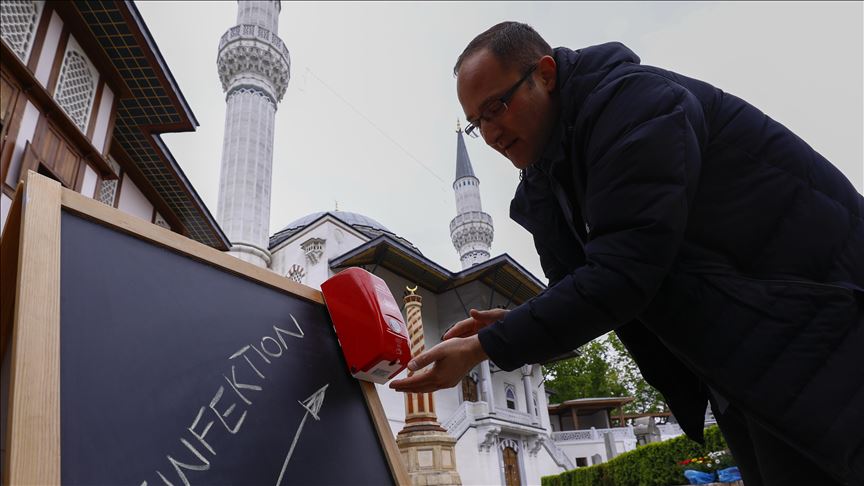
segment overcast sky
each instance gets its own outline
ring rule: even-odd
[[[456,98],[452,67],[458,54],[475,35],[503,19],[530,23],[551,45],[578,48],[614,40],[625,43],[647,63],[699,78],[749,101],[791,129],[841,169],[861,193],[864,186],[862,92],[864,88],[864,9],[861,2],[689,2],[428,2],[325,3],[283,2],[278,32],[292,54],[292,80],[277,111],[270,234],[305,214],[336,208],[368,215],[417,245],[426,256],[454,271],[461,268],[449,237],[449,221],[456,215],[452,184],[455,173],[456,119],[464,116]],[[216,216],[225,109],[224,95],[217,75],[216,60],[219,37],[236,23],[237,4],[232,1],[208,2],[137,1],[138,8],[200,124],[196,132],[162,136],[210,211]],[[508,161],[478,140],[467,139],[468,151],[480,183],[483,207],[494,219],[493,256],[507,252],[539,277],[543,276],[529,234],[508,219],[508,207],[519,175]]]

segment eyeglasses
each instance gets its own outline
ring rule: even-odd
[[[521,85],[537,68],[537,64],[535,64],[506,92],[499,98],[491,101],[483,111],[480,116],[473,121],[469,120],[469,124],[466,127],[464,132],[469,136],[476,139],[480,134],[481,128],[481,123],[484,119],[488,121],[500,116],[508,110],[508,104],[511,100],[517,90]]]

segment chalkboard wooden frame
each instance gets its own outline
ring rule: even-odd
[[[31,171],[17,192],[5,225],[0,253],[4,270],[0,279],[0,296],[3,300],[0,322],[0,358],[4,357],[8,338],[10,359],[8,403],[2,404],[7,411],[3,484],[59,484],[61,480],[60,398],[60,276],[61,210],[65,209],[87,219],[250,280],[322,305],[324,301],[320,292],[155,225],[151,224],[60,186],[57,182]],[[403,486],[410,483],[374,384],[361,381],[361,388],[372,421],[395,483]],[[16,359],[22,353],[28,356],[27,360]]]

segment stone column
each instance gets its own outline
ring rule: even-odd
[[[490,365],[488,360],[481,361],[481,374],[483,397],[484,400],[488,405],[490,413],[494,413],[494,399]]]
[[[421,486],[434,485],[461,485],[461,480],[456,469],[455,441],[437,421],[432,393],[405,393],[406,425],[397,435],[397,444],[413,485]],[[414,287],[404,299],[407,326],[411,343],[412,357],[420,354],[425,348],[421,314],[422,298],[414,293],[418,287]]]
[[[287,88],[290,77],[290,58],[288,50],[277,34],[280,1],[238,1],[238,24],[228,30],[220,39],[217,63],[221,83],[226,96],[226,109],[217,215],[220,225],[231,242],[230,253],[241,259],[266,268],[270,266],[271,256],[269,250],[269,222],[273,149],[276,109]]]
[[[532,372],[534,368],[530,365],[526,365],[521,368],[523,385],[525,391],[527,410],[532,419],[532,423],[538,423],[537,416],[533,399]]]

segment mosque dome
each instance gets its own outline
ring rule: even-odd
[[[269,248],[272,249],[283,242],[304,229],[311,224],[328,215],[333,217],[350,226],[354,229],[368,237],[373,239],[385,234],[414,250],[418,253],[420,253],[418,249],[409,241],[397,235],[385,226],[374,219],[364,215],[357,213],[335,210],[337,211],[322,211],[308,214],[290,223],[270,237]]]

